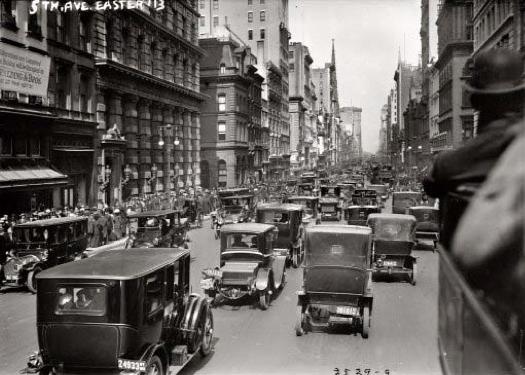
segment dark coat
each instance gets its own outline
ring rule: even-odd
[[[423,180],[423,185],[426,193],[430,196],[436,198],[442,198],[449,192],[454,190],[460,185],[467,183],[482,183],[501,155],[519,132],[519,128],[522,126],[521,121],[506,119],[499,119],[489,124],[480,132],[478,136],[468,141],[461,147],[455,150],[441,153],[437,157],[432,168],[430,175]]]

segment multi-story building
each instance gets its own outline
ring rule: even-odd
[[[310,66],[314,62],[307,47],[300,43],[291,43],[289,47],[290,97],[290,137],[291,167],[297,171],[306,168],[310,168],[312,164],[311,157],[312,148],[316,131],[316,118],[317,120],[315,88],[312,80]]]
[[[97,72],[97,106],[98,138],[96,144],[96,154],[99,191],[99,200],[111,203],[135,195],[169,191],[181,187],[194,187],[200,185],[200,104],[204,98],[199,89],[199,61],[204,52],[198,45],[198,11],[196,2],[178,0],[167,3],[162,12],[148,8],[128,10],[124,13],[116,12],[94,13],[92,21],[92,40]]]
[[[256,59],[249,49],[231,35],[215,38],[200,39],[200,46],[207,52],[201,63],[201,71],[200,75],[202,92],[208,97],[201,105],[201,154],[202,158],[201,183],[203,188],[218,187],[231,187],[251,181],[261,181],[263,177],[262,161],[268,158],[268,148],[264,146],[261,118],[262,111],[261,90],[263,78],[256,73]]]
[[[520,0],[473,0],[473,14],[472,21],[474,33],[473,49],[472,58],[475,58],[479,52],[494,48],[506,48],[518,51],[525,51],[525,2]],[[475,113],[472,133],[476,134],[477,126],[477,113]],[[470,137],[471,129],[466,128],[464,134],[466,138]]]
[[[353,107],[340,107],[340,117],[342,121],[342,125],[346,131],[351,133],[353,135],[354,141],[353,145],[354,149],[352,155],[353,158],[360,158],[362,155],[362,143],[361,122],[362,108],[351,106]]]
[[[388,144],[387,133],[389,117],[388,110],[389,112],[388,104],[385,104],[381,109],[380,126],[378,139],[379,139],[378,151],[379,161],[383,164],[387,163],[388,157]]]
[[[461,2],[450,0],[442,0],[439,5],[437,24],[438,28],[438,59],[435,66],[439,73],[439,138],[431,140],[433,151],[439,151],[446,149],[455,148],[461,145],[466,137],[472,134],[473,124],[473,113],[470,103],[469,96],[465,91],[463,84],[464,79],[469,74],[467,62],[473,50],[472,1],[466,0]],[[437,144],[444,144],[438,148]]]
[[[288,29],[288,0],[199,0],[200,21],[199,34],[201,38],[223,35],[230,32],[246,42],[256,56],[258,63],[258,73],[266,79],[263,85],[263,99],[268,101],[268,114],[270,130],[270,156],[269,173],[271,178],[283,178],[289,174],[290,152],[288,57],[288,47],[290,36]]]
[[[30,1],[1,1],[0,6],[0,71],[4,72],[0,81],[0,197],[2,213],[12,213],[47,208],[91,204],[95,202],[96,182],[93,177],[94,148],[96,96],[95,62],[92,53],[93,46],[90,38],[93,33],[91,14],[48,12],[40,9],[34,14],[29,14]]]

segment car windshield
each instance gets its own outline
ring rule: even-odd
[[[379,221],[373,221],[369,224],[373,229],[375,239],[391,241],[409,241],[413,240],[413,236],[414,222],[410,221],[390,221],[382,220],[384,221],[377,220]]]
[[[14,236],[15,240],[19,243],[24,243],[45,242],[47,237],[49,239],[49,231],[47,228],[36,227],[32,228],[14,228]]]
[[[285,224],[289,223],[290,217],[289,219],[289,215],[287,212],[271,211],[262,211],[261,216],[261,222],[263,223],[272,224],[277,223],[281,224]]]
[[[60,315],[90,315],[101,316],[105,314],[107,302],[106,296],[107,292],[105,286],[77,286],[68,285],[66,286],[59,286],[57,290],[57,295],[55,305],[55,314]]]
[[[336,210],[336,206],[333,204],[326,204],[326,203],[321,205],[321,211],[324,212],[334,212]]]
[[[232,233],[226,236],[226,249],[249,249],[249,251],[258,251],[257,240],[257,235],[253,234]]]
[[[224,209],[225,213],[228,214],[237,214],[241,212],[242,211],[242,207],[240,206],[225,206]]]

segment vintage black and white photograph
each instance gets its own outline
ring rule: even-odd
[[[525,0],[0,0],[0,375],[36,374],[41,375],[524,375],[525,362]]]

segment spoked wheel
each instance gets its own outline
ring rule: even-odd
[[[282,289],[283,289],[286,282],[286,271],[284,268],[283,272],[280,285],[279,288]]]
[[[294,268],[298,268],[299,264],[299,257],[298,250],[297,248],[293,248],[292,251],[292,267]]]
[[[417,265],[418,264],[414,261],[412,264],[412,270],[410,276],[410,282],[412,285],[416,285],[417,266]]]
[[[154,355],[149,362],[146,368],[146,375],[164,375],[164,369],[162,363],[160,359],[157,355]]]
[[[213,316],[211,310],[211,308],[207,308],[206,314],[204,316],[202,327],[202,341],[200,349],[200,352],[203,357],[209,355],[212,349],[212,344],[214,329]]]
[[[369,306],[364,306],[363,310],[362,325],[362,329],[361,333],[362,337],[366,339],[367,338],[369,337],[370,321],[370,310]]]
[[[296,336],[302,336],[302,335],[307,333],[305,329],[305,315],[303,311],[303,307],[299,305],[298,307],[297,305],[296,316],[296,323],[295,328]]]
[[[269,306],[271,297],[268,289],[263,290],[265,291],[260,291],[258,296],[259,300],[258,302],[261,310],[267,310]]]
[[[40,271],[41,273],[41,268],[36,266],[33,270],[28,273],[27,278],[26,284],[28,289],[34,294],[37,292],[36,276]]]

